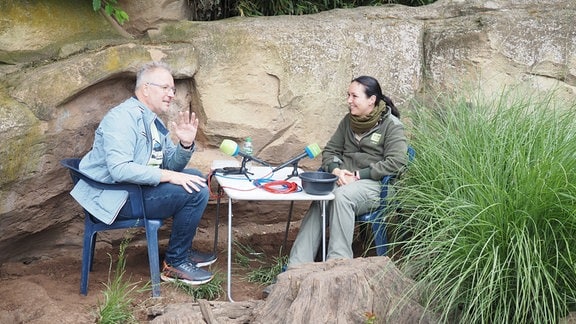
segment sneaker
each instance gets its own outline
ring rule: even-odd
[[[190,249],[189,252],[188,256],[188,260],[193,263],[198,267],[203,267],[208,266],[212,264],[217,261],[217,257],[215,254],[211,253],[206,253]]]
[[[172,282],[178,280],[190,285],[198,285],[203,284],[209,282],[213,278],[213,274],[210,272],[199,268],[191,262],[185,262],[179,266],[175,267],[168,265],[164,260],[163,265],[163,269],[161,275],[161,280]]]
[[[277,280],[278,279],[274,278],[271,284],[267,286],[263,289],[262,294],[263,299],[266,299],[268,296],[272,291]],[[281,269],[281,273],[286,271],[287,269],[287,265],[283,265]]]
[[[269,296],[272,291],[274,287],[275,283],[273,283],[267,286],[263,289],[262,294],[263,299],[265,299]]]

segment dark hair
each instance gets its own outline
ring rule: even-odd
[[[365,93],[367,97],[371,97],[372,95],[376,95],[376,100],[375,105],[377,106],[382,99],[390,110],[392,114],[398,118],[400,118],[400,114],[399,111],[390,98],[386,96],[382,93],[381,87],[379,83],[375,78],[368,76],[360,76],[352,80],[352,82],[357,82],[363,85],[365,89]]]

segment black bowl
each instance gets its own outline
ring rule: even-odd
[[[327,172],[315,171],[317,172],[303,172],[299,174],[302,183],[302,187],[305,192],[312,195],[325,195],[330,193],[333,191],[336,181],[338,178],[337,176]]]

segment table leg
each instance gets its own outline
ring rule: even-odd
[[[217,194],[216,216],[215,223],[214,241],[213,248],[213,252],[214,256],[217,256],[218,236],[219,232],[220,208],[222,193],[223,195],[222,189],[220,185],[218,185]]]
[[[232,252],[232,201],[230,197],[228,200],[228,238],[227,261],[227,290],[228,298],[230,302],[234,302],[231,295],[231,274]]]
[[[289,213],[286,226],[284,238],[283,243],[281,249],[282,249],[281,252],[283,254],[288,254],[287,248],[287,240],[290,227],[291,219],[293,213],[294,201],[291,201],[290,206]]]
[[[324,199],[322,202],[322,258],[323,262],[326,261],[326,219],[325,206],[326,202]]]

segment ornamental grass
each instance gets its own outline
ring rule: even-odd
[[[576,307],[576,103],[556,100],[553,93],[543,99],[509,91],[493,102],[479,96],[475,98],[455,98],[436,100],[434,106],[418,105],[410,114],[411,145],[416,148],[416,158],[405,175],[398,183],[396,196],[400,210],[399,236],[405,239],[393,243],[402,251],[398,264],[405,273],[414,279],[424,305],[445,323],[557,323]]]

